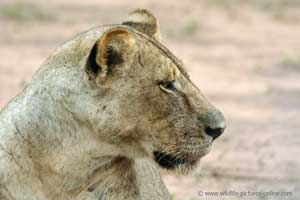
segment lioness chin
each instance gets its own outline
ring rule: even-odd
[[[196,166],[201,157],[208,153],[213,140],[220,136],[225,128],[225,121],[220,111],[210,104],[191,81],[182,64],[160,41],[159,25],[156,19],[149,11],[138,9],[130,13],[129,17],[122,24],[97,27],[76,36],[55,51],[44,63],[25,90],[6,106],[0,113],[0,200],[40,200],[53,199],[57,200],[80,199],[92,200],[107,199],[131,199],[148,200],[171,199],[161,179],[157,166],[174,171],[188,172]]]

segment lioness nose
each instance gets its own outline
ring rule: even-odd
[[[214,140],[220,136],[224,131],[226,127],[226,125],[224,117],[220,111],[216,110],[215,111],[209,112],[206,117],[205,130],[206,133],[214,139],[212,140]]]

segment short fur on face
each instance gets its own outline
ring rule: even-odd
[[[168,169],[176,169],[180,172],[187,172],[194,168],[201,157],[208,153],[213,139],[205,133],[205,128],[209,120],[207,117],[209,112],[220,112],[203,97],[200,91],[190,80],[181,62],[165,47],[160,42],[153,38],[153,33],[157,32],[158,26],[149,26],[148,28],[154,27],[155,30],[146,32],[137,24],[142,22],[144,27],[152,19],[144,22],[136,21],[133,23],[126,21],[125,26],[116,27],[109,30],[96,42],[96,54],[89,58],[88,63],[93,63],[93,58],[98,68],[95,74],[95,80],[101,91],[107,84],[109,88],[105,94],[107,98],[111,99],[110,104],[101,114],[108,112],[117,117],[111,123],[114,130],[115,126],[122,133],[115,137],[115,141],[119,136],[124,141],[131,141],[125,149],[131,152],[138,152],[140,156],[141,149],[149,155],[161,166]],[[133,16],[127,19],[132,19],[140,14],[139,21],[149,15],[142,10],[138,10],[132,14]],[[134,130],[126,131],[129,127],[134,127]],[[117,109],[112,105],[118,105]],[[126,140],[127,137],[131,139]]]

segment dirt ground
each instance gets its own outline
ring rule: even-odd
[[[0,109],[25,86],[44,59],[58,46],[77,33],[98,25],[110,23],[120,23],[131,9],[139,7],[147,8],[153,11],[160,21],[164,42],[184,63],[191,77],[210,101],[222,110],[227,120],[227,129],[223,136],[215,142],[211,153],[202,159],[198,169],[193,175],[180,177],[164,173],[165,182],[176,200],[218,199],[265,199],[296,200],[300,199],[300,121],[299,117],[300,111],[300,0],[192,0],[178,1],[166,0],[162,1],[98,0],[66,0],[30,1],[0,0]],[[247,193],[252,192],[291,192],[278,194]],[[210,195],[206,192],[216,192]]]

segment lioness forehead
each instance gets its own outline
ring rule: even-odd
[[[161,52],[161,54],[167,58],[168,58],[168,60],[166,64],[167,66],[170,70],[170,72],[174,78],[180,73],[189,80],[190,80],[189,76],[183,66],[183,63],[166,47],[161,43],[155,39],[148,36],[134,29],[127,27],[126,27],[130,32],[134,33],[137,37],[137,38],[141,39],[142,43],[144,41],[151,43],[157,50]]]

